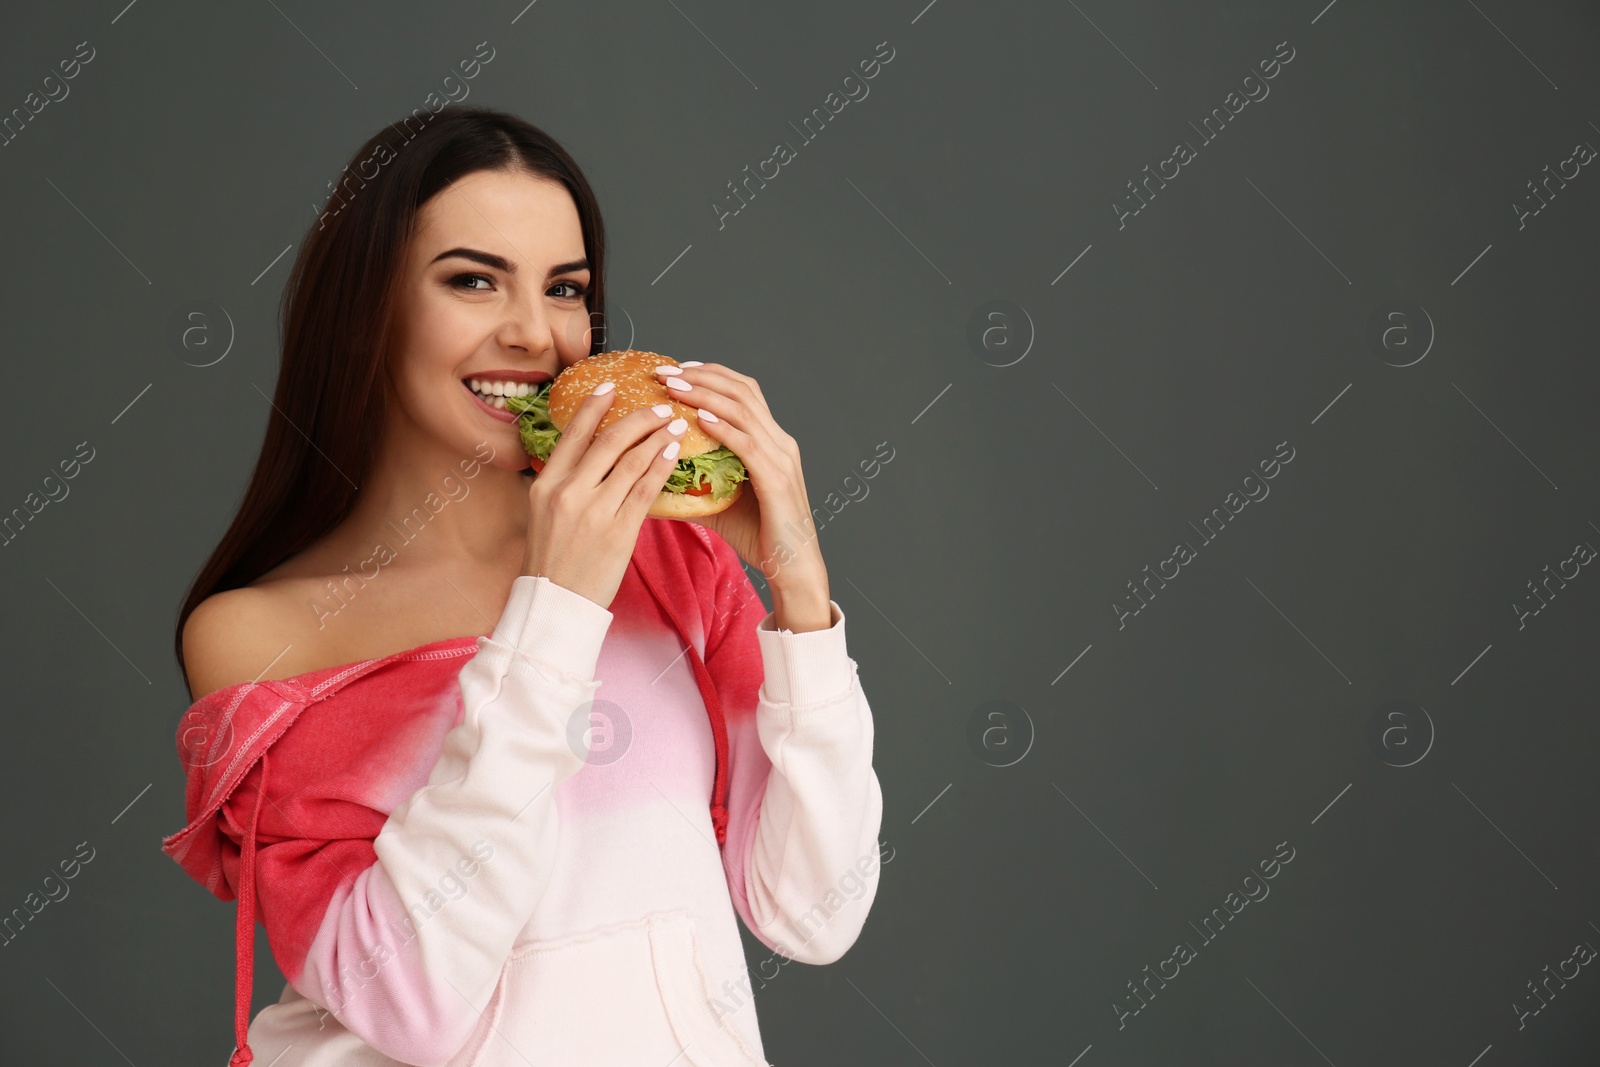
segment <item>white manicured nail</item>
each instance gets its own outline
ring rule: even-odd
[[[699,419],[706,422],[715,423],[720,421],[715,414],[704,408],[698,408],[697,412]]]
[[[684,361],[679,364],[680,367],[690,367],[703,365],[703,361],[692,360],[690,361]]]
[[[669,432],[675,435],[681,435],[686,431],[688,424],[686,419],[679,417],[668,424],[667,428]]]
[[[670,365],[662,365],[655,368],[656,373],[669,376],[681,374],[681,370],[678,367]]]
[[[614,381],[608,381],[602,383],[594,389],[592,395],[601,395],[611,391],[615,386]]]
[[[680,378],[672,377],[667,377],[665,383],[667,388],[679,391],[689,391],[692,387],[689,382],[684,381]]]
[[[679,452],[680,448],[680,442],[674,440],[667,445],[662,454],[664,458],[671,459],[675,459]]]
[[[654,406],[650,409],[660,417],[667,417],[671,415],[674,410],[671,404],[663,403]]]

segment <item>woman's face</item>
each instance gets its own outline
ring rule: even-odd
[[[504,400],[480,399],[470,386],[476,380],[479,393],[528,391],[589,354],[591,323],[586,300],[592,277],[576,205],[567,190],[558,183],[521,172],[481,171],[464,176],[422,205],[404,266],[394,351],[389,366],[394,414],[463,458],[471,457],[485,441],[494,448],[493,466],[520,471],[529,465],[510,412],[503,409]]]

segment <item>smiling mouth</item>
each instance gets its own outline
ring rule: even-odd
[[[497,381],[485,379],[472,378],[463,380],[463,384],[476,396],[490,406],[503,411],[507,410],[507,397],[535,395],[549,383],[547,382],[534,383],[530,382]]]

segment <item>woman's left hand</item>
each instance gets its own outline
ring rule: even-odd
[[[676,374],[658,374],[674,400],[698,408],[698,428],[739,456],[749,475],[737,502],[717,514],[687,519],[721,535],[746,563],[759,569],[772,590],[776,625],[797,632],[830,628],[832,620],[828,579],[813,524],[797,442],[777,425],[755,379],[719,364],[692,361],[678,365]]]

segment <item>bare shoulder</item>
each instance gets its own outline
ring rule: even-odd
[[[300,663],[317,652],[310,644],[304,619],[291,607],[304,597],[295,587],[302,583],[293,578],[219,592],[199,603],[185,622],[182,641],[190,692],[196,700],[215,691],[243,682],[290,677],[306,669]]]

